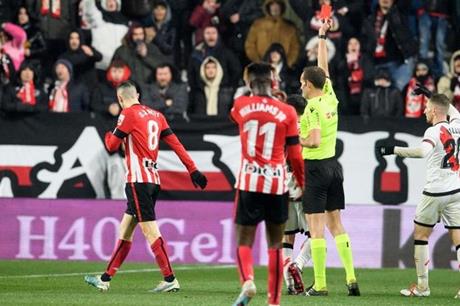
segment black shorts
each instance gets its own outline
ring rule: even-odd
[[[125,192],[128,200],[127,204],[127,208],[125,213],[133,216],[138,222],[151,221],[156,220],[155,210],[155,206],[158,195],[160,190],[160,186],[155,184],[149,183],[127,183],[125,187]]]
[[[262,221],[264,221],[275,224],[282,224],[286,222],[288,218],[288,193],[283,195],[267,194],[262,193],[237,190],[236,197],[236,210],[235,223],[241,225],[256,225]]]
[[[319,160],[305,160],[304,164],[305,170],[305,189],[303,199],[303,211],[308,214],[319,213],[323,213],[326,211],[331,211],[345,208],[344,192],[343,185],[343,171],[341,166],[335,158],[329,158],[331,159]]]

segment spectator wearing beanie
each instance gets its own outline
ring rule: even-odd
[[[361,114],[364,118],[375,117],[386,117],[393,118],[402,117],[404,112],[403,101],[400,91],[396,88],[392,87],[391,78],[388,71],[384,70],[379,70],[375,76],[374,87],[365,89],[363,93],[361,105]]]
[[[82,84],[77,82],[72,79],[73,69],[72,65],[67,59],[58,59],[54,66],[55,80],[49,91],[50,92],[49,99],[49,110],[53,112],[79,112],[87,110],[89,103],[89,96],[87,88]]]

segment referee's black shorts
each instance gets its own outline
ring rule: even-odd
[[[308,214],[318,213],[322,213],[339,209],[344,209],[345,205],[343,183],[343,171],[341,166],[335,158],[330,158],[322,160],[304,160],[305,174],[305,189],[303,199],[303,211]]]
[[[160,190],[160,186],[156,184],[150,183],[126,183],[125,190],[128,202],[127,203],[127,208],[125,213],[131,215],[139,222],[153,221],[156,220],[155,207],[156,201]]]
[[[288,218],[288,206],[289,200],[288,193],[281,195],[271,194],[267,194],[256,192],[252,192],[236,190],[236,207],[235,224],[250,226],[256,225],[262,221],[274,224],[282,224],[286,222]]]

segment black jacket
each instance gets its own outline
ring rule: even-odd
[[[113,103],[119,103],[116,95],[116,88],[111,85],[107,80],[103,82],[99,83],[97,87],[93,90],[90,99],[90,110],[102,113],[108,113],[109,106]]]
[[[90,99],[88,88],[84,84],[70,80],[67,86],[67,90],[69,102],[69,112],[78,112],[87,111],[89,107]],[[54,88],[54,84],[49,88],[48,95],[50,95]]]
[[[27,35],[27,43],[29,46],[30,51],[30,55],[28,58],[32,59],[36,59],[41,57],[45,54],[47,50],[47,46],[44,38],[39,28],[38,28],[29,22],[29,23],[22,25],[22,27],[25,31]]]
[[[386,17],[389,25],[386,40],[386,46],[393,43],[395,44],[401,60],[410,58],[416,55],[418,51],[418,44],[408,28],[406,16],[403,16],[396,5],[393,5]],[[363,52],[368,52],[369,54],[373,54],[375,50],[377,42],[377,37],[374,26],[376,18],[376,13],[374,13],[365,20],[362,30],[361,44],[363,48]],[[398,59],[389,59],[393,61]]]
[[[173,81],[167,89],[162,93],[157,83],[149,84],[142,84],[142,90],[143,100],[146,105],[161,112],[169,119],[176,115],[182,116],[186,111],[189,103],[188,98],[187,85],[181,82],[175,82]],[[173,102],[171,106],[166,106],[166,100],[171,99]]]
[[[222,67],[224,75],[222,81],[221,86],[237,88],[239,79],[241,78],[242,70],[241,65],[239,60],[233,52],[222,44],[218,43],[214,48],[209,48],[203,43],[198,45],[192,53],[189,63],[188,72],[188,81],[192,90],[199,88],[201,80],[200,73],[200,68],[203,61],[207,56],[212,56],[218,60]]]
[[[48,96],[41,85],[36,85],[35,90],[36,105],[25,104],[21,102],[19,98],[17,98],[17,94],[21,88],[20,84],[16,86],[11,84],[9,84],[4,87],[2,98],[2,107],[4,111],[11,112],[38,112],[47,111],[48,105]]]
[[[404,108],[403,101],[400,91],[398,89],[391,87],[385,88],[379,87],[375,88],[365,89],[362,97],[361,104],[361,115],[365,117],[402,117],[404,112]]]
[[[231,108],[233,104],[233,96],[234,92],[233,88],[225,87],[220,87],[218,95],[218,107],[217,105],[218,112],[217,116],[228,116]],[[193,104],[193,108],[192,113],[198,115],[206,115],[207,106],[207,102],[205,93],[203,87],[191,93]]]

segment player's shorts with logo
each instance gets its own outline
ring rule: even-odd
[[[256,225],[262,221],[269,222],[275,224],[284,224],[288,218],[288,193],[282,195],[259,193],[261,192],[253,192],[237,190],[236,199],[236,210],[235,223],[241,225],[245,225],[249,226]]]
[[[303,210],[303,204],[301,200],[297,201],[291,200],[289,202],[288,215],[288,219],[286,223],[284,234],[289,235],[299,233],[304,233],[308,231],[308,228]]]
[[[460,189],[458,192],[451,194],[448,192],[435,194],[424,192],[423,193],[421,201],[417,206],[414,221],[417,224],[429,227],[434,227],[438,222],[442,221],[445,227],[449,229],[460,229]]]
[[[125,192],[128,200],[127,204],[127,208],[125,213],[133,216],[138,222],[151,221],[156,220],[155,210],[155,206],[158,195],[160,190],[160,186],[156,184],[148,183],[127,183],[125,187]]]
[[[326,211],[331,211],[345,208],[344,192],[343,185],[343,170],[336,158],[327,158],[329,159],[317,160],[305,160],[305,187],[303,199],[303,208],[304,212],[309,214],[316,213],[322,213]]]

